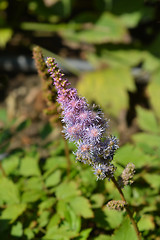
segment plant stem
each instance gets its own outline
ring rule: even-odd
[[[1,162],[0,163],[0,169],[2,173],[3,177],[6,177],[6,174]]]
[[[64,134],[62,134],[63,136],[63,138],[65,146],[65,154],[67,161],[67,174],[69,177],[70,174],[71,162],[69,154],[69,150],[67,140],[65,138]]]
[[[141,240],[141,235],[139,231],[136,223],[128,206],[129,205],[125,205],[125,208],[128,215],[132,223],[136,233],[138,240]],[[111,177],[111,179],[113,182],[115,186],[119,192],[120,195],[122,200],[126,203],[127,203],[127,202],[123,193],[119,185],[114,177]]]

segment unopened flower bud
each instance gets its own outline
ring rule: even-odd
[[[107,203],[107,207],[112,210],[115,210],[120,211],[124,210],[124,208],[126,204],[126,202],[121,200],[112,200]]]
[[[119,175],[118,182],[120,187],[122,188],[126,185],[134,183],[133,182],[133,178],[135,171],[135,165],[132,163],[128,163],[124,170],[123,171],[121,175],[120,177]]]

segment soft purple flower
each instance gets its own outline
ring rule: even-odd
[[[69,88],[70,83],[64,77],[64,75],[58,67],[53,58],[48,58],[46,62],[48,66],[50,75],[53,79],[56,90],[57,88],[58,96],[57,100],[60,104],[62,109],[62,121],[65,125],[63,131],[67,139],[75,142],[77,146],[77,151],[73,154],[75,154],[77,160],[90,165],[93,167],[93,170],[97,177],[97,179],[103,179],[107,177],[110,178],[113,174],[115,170],[114,166],[111,162],[113,158],[115,151],[118,147],[118,142],[116,138],[112,136],[107,135],[108,121],[104,117],[103,112],[95,106],[90,107],[85,98],[79,97],[75,88]]]

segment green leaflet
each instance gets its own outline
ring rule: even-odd
[[[0,180],[0,200],[5,203],[10,204],[18,204],[20,201],[20,196],[19,191],[17,185],[10,180],[4,177],[1,177]]]
[[[97,71],[90,73],[88,73],[84,74],[81,80],[78,85],[78,89],[81,96],[85,96],[90,102],[95,102],[98,104],[109,114],[116,116],[119,114],[122,109],[126,109],[128,106],[128,96],[126,91],[129,90],[134,90],[134,86],[132,77],[128,67],[120,67],[118,68],[109,68],[105,70]]]
[[[126,219],[125,217],[120,227],[118,227],[120,228],[116,230],[112,238],[112,240],[128,240],[128,239],[132,240],[136,240],[138,239],[136,235],[135,230],[134,230],[132,225],[131,224],[129,219],[128,218],[127,216]]]

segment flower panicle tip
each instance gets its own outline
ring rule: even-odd
[[[60,104],[62,109],[62,122],[65,124],[63,130],[65,137],[71,141],[75,142],[78,150],[74,153],[76,156],[76,160],[92,166],[94,172],[98,179],[110,178],[114,174],[115,168],[113,164],[111,163],[115,152],[118,147],[118,141],[116,137],[111,136],[107,134],[108,124],[108,120],[105,119],[103,112],[99,108],[95,110],[95,106],[90,107],[85,98],[79,96],[76,89],[69,87],[70,83],[64,77],[64,75],[55,62],[55,58],[47,58],[46,62],[49,69],[49,72],[52,78],[58,94],[57,100]]]

